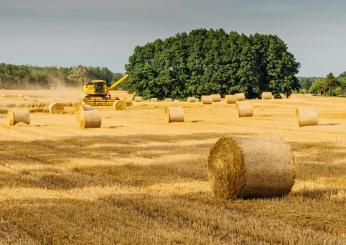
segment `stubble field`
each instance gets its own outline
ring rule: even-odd
[[[211,105],[181,102],[147,102],[135,103],[125,111],[117,111],[104,107],[97,108],[102,114],[102,128],[81,130],[77,126],[72,110],[62,115],[42,113],[32,113],[30,127],[16,126],[9,129],[6,125],[6,114],[0,114],[0,244],[157,244],[228,244],[232,243],[251,244],[257,243],[264,244],[346,244],[346,98],[303,97],[295,99],[262,101],[253,99],[255,114],[253,118],[236,118],[235,105],[227,105],[222,102]],[[280,135],[293,149],[296,166],[296,181],[292,191],[287,197],[270,199],[255,199],[228,201],[213,198],[208,182],[207,159],[210,147],[221,137],[232,135]],[[0,98],[0,104],[22,101],[17,95],[22,94],[28,100],[33,99],[47,102],[51,99],[77,101],[79,94],[78,88],[61,90],[3,91],[5,97]],[[312,104],[319,110],[320,126],[298,128],[295,117],[295,107]],[[164,108],[168,105],[179,105],[185,108],[185,123],[164,123]],[[117,92],[121,98],[127,94]]]

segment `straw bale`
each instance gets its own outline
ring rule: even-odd
[[[242,101],[246,100],[245,94],[243,93],[237,93],[235,94],[237,98],[237,101]]]
[[[8,113],[7,120],[8,126],[13,126],[20,122],[28,124],[30,124],[30,114],[29,110],[9,110]]]
[[[249,102],[244,101],[240,102],[236,102],[236,109],[238,117],[252,117],[254,112],[253,105]]]
[[[262,100],[273,99],[273,96],[271,92],[262,92],[261,98]]]
[[[228,104],[235,104],[237,100],[237,96],[235,95],[226,95],[225,98],[225,103]]]
[[[102,119],[100,114],[95,110],[85,111],[84,110],[79,113],[79,117],[77,119],[78,123],[80,128],[84,129],[85,128],[99,128],[101,127]]]
[[[55,102],[53,102],[49,104],[48,107],[49,112],[55,114],[60,114],[64,113],[64,107],[65,107],[63,103]]]
[[[156,98],[151,98],[150,101],[153,102],[158,102],[158,99]]]
[[[212,102],[220,102],[221,100],[221,95],[219,94],[214,94],[210,95],[212,99]]]
[[[184,122],[184,111],[183,107],[166,107],[165,110],[165,118],[167,123],[172,122]]]
[[[142,102],[143,100],[143,98],[139,96],[135,96],[135,97],[134,101],[137,102]]]
[[[194,103],[192,102],[196,102],[196,98],[194,97],[188,97],[187,100],[187,102]]]
[[[201,102],[204,104],[212,104],[212,97],[210,96],[202,96],[201,98]]]
[[[299,127],[308,126],[318,125],[318,115],[317,111],[315,107],[310,106],[308,107],[300,107],[296,109],[296,114],[297,122]]]

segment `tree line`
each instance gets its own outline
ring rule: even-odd
[[[122,74],[118,73],[114,73],[106,67],[96,67],[80,66],[82,65],[71,67],[43,67],[24,65],[17,65],[1,63],[0,66],[0,87],[4,89],[27,88],[61,86],[73,86],[80,85],[82,82],[94,79],[106,80],[109,83],[120,78]]]
[[[125,88],[146,98],[151,97],[162,98],[166,97],[177,98],[185,98],[189,96],[199,96],[212,93],[229,94],[237,92],[243,92],[250,98],[258,97],[264,91],[271,91],[276,97],[281,93],[289,94],[300,89],[299,81],[296,76],[300,65],[289,51],[285,42],[275,35],[254,34],[249,36],[235,32],[226,33],[223,29],[214,30],[197,29],[187,33],[179,33],[164,40],[158,39],[143,46],[137,46],[125,67],[126,71],[129,75],[129,80],[124,84]]]
[[[301,90],[302,92],[306,92],[318,95],[333,96],[346,96],[346,72],[344,72],[337,76],[337,77],[332,73],[327,74],[326,77],[299,77],[299,81],[301,86]]]

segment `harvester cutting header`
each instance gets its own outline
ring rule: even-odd
[[[112,98],[110,91],[115,88],[119,85],[124,82],[128,79],[128,75],[127,74],[111,85],[109,86],[105,80],[92,80],[84,83],[81,88],[82,94],[82,101],[86,104],[96,106],[112,106],[115,101],[119,99],[117,98]]]

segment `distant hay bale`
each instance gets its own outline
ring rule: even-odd
[[[204,104],[212,104],[212,97],[210,96],[202,96],[201,98],[201,102]]]
[[[167,107],[166,106],[165,111],[166,118],[165,118],[167,123],[174,122],[184,122],[184,111],[183,107]]]
[[[228,104],[235,104],[237,100],[237,96],[235,95],[226,95],[225,98],[225,103]]]
[[[18,123],[24,123],[29,125],[30,123],[30,114],[29,110],[9,110],[8,112],[7,123],[8,121],[8,126],[13,126],[17,124]]]
[[[227,199],[263,197],[280,197],[286,195],[290,192],[295,180],[294,160],[291,148],[279,138],[275,137],[257,137],[238,137],[222,138],[217,141],[210,151],[208,161],[208,177],[214,196]]]
[[[271,92],[262,92],[261,98],[262,100],[273,99],[273,96]]]
[[[151,98],[150,101],[153,102],[158,102],[158,99],[156,98]]]
[[[219,94],[214,94],[210,95],[212,99],[212,102],[220,102],[221,100],[221,95]]]
[[[135,97],[134,101],[137,102],[142,102],[143,100],[143,98],[139,96],[135,96]]]
[[[99,128],[101,127],[102,119],[99,113],[95,110],[92,110],[88,111],[82,111],[79,113],[79,117],[77,117],[78,123],[80,128],[84,129],[85,128]]]
[[[113,108],[116,110],[125,110],[127,107],[127,102],[123,100],[116,100],[113,104]]]
[[[49,112],[55,114],[60,114],[64,113],[64,109],[65,107],[64,103],[54,102],[53,102],[49,104],[48,107]]]
[[[296,114],[297,122],[299,127],[308,126],[318,125],[318,115],[317,111],[315,107],[301,107],[296,109]]]
[[[188,97],[187,100],[187,102],[191,103],[196,102],[196,98],[194,97]]]
[[[282,99],[287,99],[287,95],[283,93],[280,93],[281,100]]]
[[[238,117],[252,117],[254,111],[253,106],[250,102],[246,102],[244,101],[242,102],[236,102],[236,109]]]
[[[236,94],[237,101],[242,101],[246,100],[245,94],[243,93],[236,93],[235,96]]]
[[[167,102],[171,102],[174,101],[170,98],[165,98],[164,101]]]

